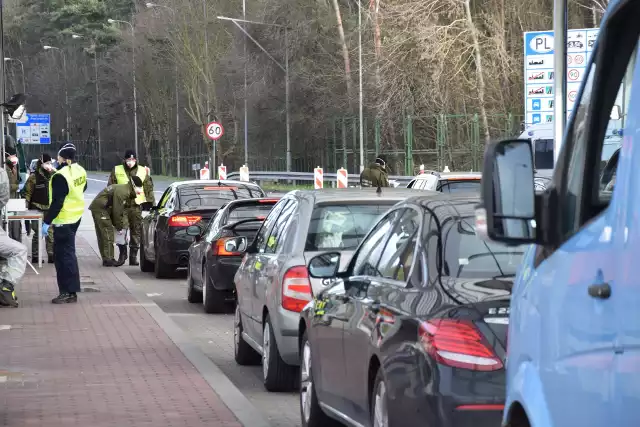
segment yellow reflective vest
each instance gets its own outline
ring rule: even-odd
[[[130,182],[129,177],[125,169],[124,165],[117,165],[114,170],[115,175],[117,184],[127,184]],[[138,165],[135,176],[137,176],[142,180],[143,184],[147,176],[146,168]],[[135,202],[138,206],[139,205],[146,202],[144,191],[136,197]]]
[[[71,164],[57,171],[49,182],[49,205],[52,201],[52,184],[54,176],[59,174],[64,177],[67,182],[69,190],[62,207],[57,217],[52,222],[52,224],[73,224],[79,221],[83,214],[85,206],[84,195],[84,190],[87,180],[87,175],[85,169],[76,163]]]

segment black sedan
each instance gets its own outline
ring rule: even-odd
[[[353,425],[381,427],[494,427],[500,425],[505,396],[505,367],[509,304],[513,279],[523,256],[522,247],[510,248],[483,241],[475,233],[474,207],[479,201],[479,196],[434,194],[411,198],[398,204],[380,219],[360,245],[344,271],[339,271],[340,253],[324,253],[311,259],[308,267],[310,276],[335,282],[331,286],[318,293],[303,311],[299,328],[299,341],[301,358],[300,399],[302,425],[306,427],[335,425],[336,420]]]
[[[155,271],[155,278],[167,277],[177,269],[187,267],[189,256],[188,250],[194,238],[185,232],[189,226],[205,223],[226,203],[233,200],[264,197],[265,193],[258,185],[246,182],[209,180],[195,180],[178,182],[171,184],[162,195],[159,202],[143,220],[140,253],[140,267],[143,272]]]
[[[188,234],[194,236],[195,240],[189,249],[188,292],[188,301],[192,303],[203,302],[205,313],[218,313],[223,311],[229,302],[235,302],[234,277],[242,261],[244,254],[234,249],[231,240],[235,237],[243,236],[252,241],[266,217],[280,198],[262,198],[238,200],[230,202],[220,209],[204,229],[197,226],[192,226],[187,229]]]

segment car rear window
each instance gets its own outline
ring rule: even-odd
[[[265,194],[256,187],[244,186],[219,186],[213,185],[181,186],[178,190],[181,208],[190,207],[205,207],[219,208],[226,203],[232,200],[261,197]]]
[[[231,210],[228,217],[227,222],[229,223],[251,218],[262,217],[266,217],[272,209],[275,203],[262,203],[259,205],[251,205],[239,206]]]
[[[514,276],[521,263],[524,253],[523,247],[510,247],[486,241],[475,235],[474,218],[454,218],[442,224],[442,237],[444,256],[442,275],[457,278],[476,279],[510,277]]]
[[[380,204],[346,204],[317,206],[313,211],[306,243],[306,251],[321,251],[333,249],[342,250],[354,250],[380,216],[386,212],[393,203],[391,200],[388,205]]]
[[[440,192],[448,193],[467,192],[471,192],[480,191],[481,187],[481,180],[457,180],[443,181],[440,185]]]

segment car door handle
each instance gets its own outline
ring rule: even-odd
[[[603,299],[608,299],[611,295],[611,287],[607,282],[602,284],[592,285],[588,287],[588,292],[591,297]]]

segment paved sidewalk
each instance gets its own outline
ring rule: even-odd
[[[93,426],[155,426],[179,426],[238,427],[242,426],[205,380],[140,303],[127,290],[113,272],[117,269],[104,268],[86,241],[78,237],[78,257],[84,289],[77,304],[53,305],[49,301],[58,294],[53,266],[45,264],[39,276],[28,270],[17,292],[21,308],[0,308],[0,426]]]

